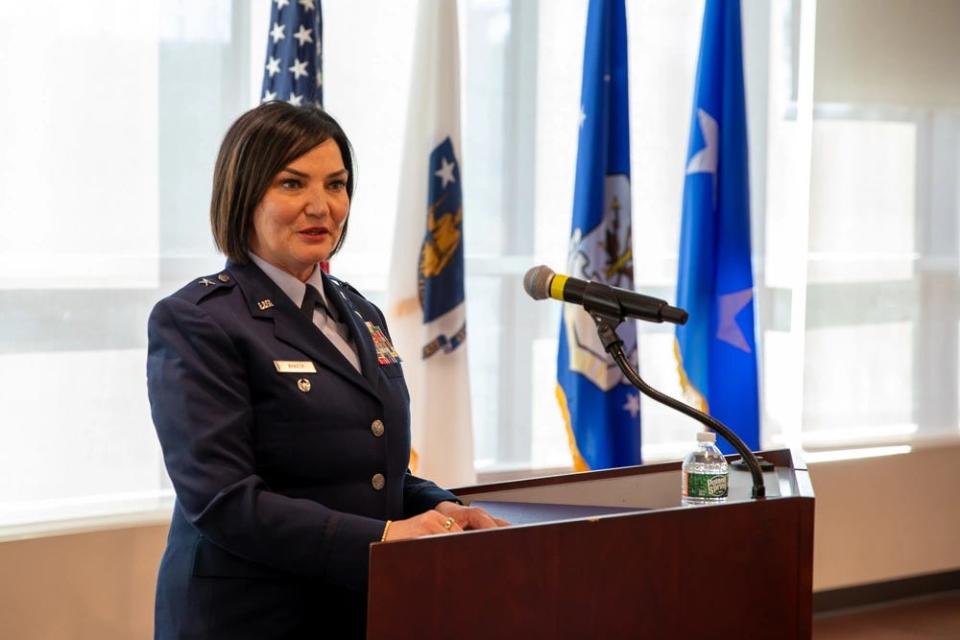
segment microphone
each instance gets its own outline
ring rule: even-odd
[[[619,318],[632,317],[647,321],[661,323],[665,321],[676,324],[685,324],[688,318],[687,312],[677,307],[670,306],[666,301],[627,290],[590,281],[586,281],[555,273],[547,266],[541,265],[530,269],[526,274],[523,281],[525,291],[533,298],[537,300],[549,298],[584,306],[587,310]]]

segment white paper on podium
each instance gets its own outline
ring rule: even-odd
[[[515,525],[578,519],[601,516],[637,512],[647,510],[642,508],[630,507],[614,507],[534,503],[487,501],[474,501],[469,505],[482,508],[492,515],[505,520]]]

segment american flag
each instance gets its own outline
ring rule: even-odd
[[[271,5],[271,15],[262,88],[262,102],[282,100],[296,106],[311,104],[322,105],[322,20],[320,0],[272,0]]]

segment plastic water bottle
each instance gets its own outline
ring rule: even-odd
[[[686,505],[694,505],[711,504],[725,501],[728,495],[728,465],[723,455],[716,446],[716,434],[712,432],[698,432],[697,436],[698,448],[686,456],[682,465],[682,503]]]

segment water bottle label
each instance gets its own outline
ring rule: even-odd
[[[728,496],[728,476],[724,474],[709,474],[687,473],[684,478],[685,482],[685,495],[689,497],[700,498],[723,498]]]

